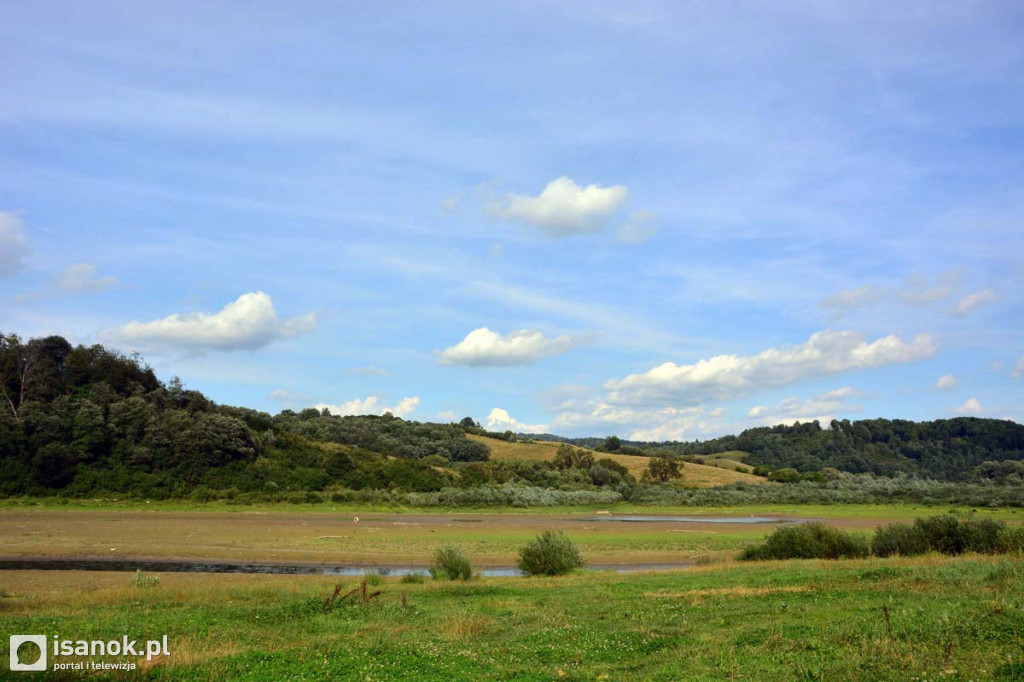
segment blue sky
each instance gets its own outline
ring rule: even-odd
[[[652,439],[701,438],[794,419],[890,417],[929,419],[965,414],[1024,420],[1024,12],[1014,2],[850,3],[341,3],[1,2],[0,42],[0,328],[29,336],[53,333],[141,352],[165,380],[175,375],[219,401],[269,410],[325,405],[337,413],[392,412],[424,421],[474,417],[493,428]]]

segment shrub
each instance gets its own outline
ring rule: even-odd
[[[538,536],[521,550],[518,565],[519,569],[528,575],[559,575],[566,574],[585,564],[576,545],[560,531],[546,530]]]
[[[895,555],[904,556],[915,556],[926,553],[930,549],[926,535],[917,525],[893,523],[886,526],[876,528],[871,545],[872,553],[880,557],[887,557]]]
[[[994,553],[998,547],[1000,534],[1006,527],[1004,523],[988,519],[963,519],[953,514],[926,518],[915,519],[915,527],[919,528],[926,538],[930,549],[949,555],[955,555],[967,552]]]
[[[801,480],[801,476],[798,471],[792,468],[781,468],[771,473],[768,477],[771,481],[786,483],[792,483]]]
[[[868,543],[864,538],[835,528],[819,522],[785,525],[775,530],[762,545],[747,548],[741,555],[740,560],[760,560],[800,558],[805,559],[814,559],[860,558],[868,555]]]
[[[999,534],[997,550],[1002,553],[1024,553],[1024,526],[1014,526],[1012,527],[1004,527]]]
[[[429,569],[431,575],[434,579],[443,580],[469,580],[472,575],[472,567],[469,559],[458,546],[449,545],[440,548],[435,551],[432,564]]]

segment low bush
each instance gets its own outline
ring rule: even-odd
[[[787,524],[777,529],[765,539],[764,544],[747,548],[741,555],[740,560],[809,559],[861,558],[868,555],[869,549],[867,541],[861,537],[818,522],[802,524]]]
[[[872,539],[871,548],[873,554],[880,557],[887,557],[896,555],[909,557],[924,554],[930,550],[928,539],[922,529],[915,525],[894,523],[877,528]]]
[[[449,545],[437,549],[434,554],[432,564],[429,569],[431,575],[434,579],[443,580],[469,580],[472,576],[472,567],[469,559],[458,546]]]
[[[990,554],[995,553],[998,547],[1000,534],[1006,527],[1004,523],[989,519],[962,518],[953,514],[916,519],[914,526],[920,530],[927,540],[930,549],[944,554],[955,555],[971,552],[985,553]]]
[[[999,535],[997,549],[1001,553],[1024,553],[1024,526],[1004,527]]]
[[[547,530],[539,535],[521,550],[518,565],[519,569],[528,575],[563,575],[583,566],[584,562],[576,545],[560,531]]]

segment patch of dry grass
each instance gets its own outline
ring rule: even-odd
[[[546,441],[520,442],[511,442],[475,435],[467,435],[468,438],[484,443],[490,447],[492,459],[498,461],[552,461],[561,443]],[[739,481],[760,484],[767,483],[766,479],[748,474],[744,474],[723,467],[686,463],[683,469],[684,474],[680,484],[689,487],[715,487]],[[634,476],[639,479],[648,465],[650,458],[639,456],[604,453],[590,450],[595,459],[609,458],[625,467]],[[734,458],[747,455],[736,451],[710,456],[730,462],[732,467],[740,465]]]

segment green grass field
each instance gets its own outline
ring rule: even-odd
[[[335,583],[324,577],[164,575],[156,587],[132,587],[126,574],[34,572],[4,574],[0,621],[7,632],[46,632],[76,639],[107,639],[124,633],[143,640],[168,636],[171,655],[141,665],[138,677],[157,680],[293,679],[412,680],[936,680],[1021,679],[1024,674],[1024,563],[1014,559],[926,557],[912,560],[813,561],[707,566],[683,572],[624,575],[584,572],[561,578],[488,578],[457,584],[432,582],[416,585],[385,578],[377,587],[382,594],[365,605],[353,601],[324,614],[321,605]],[[346,580],[342,588],[356,587],[355,579]]]

